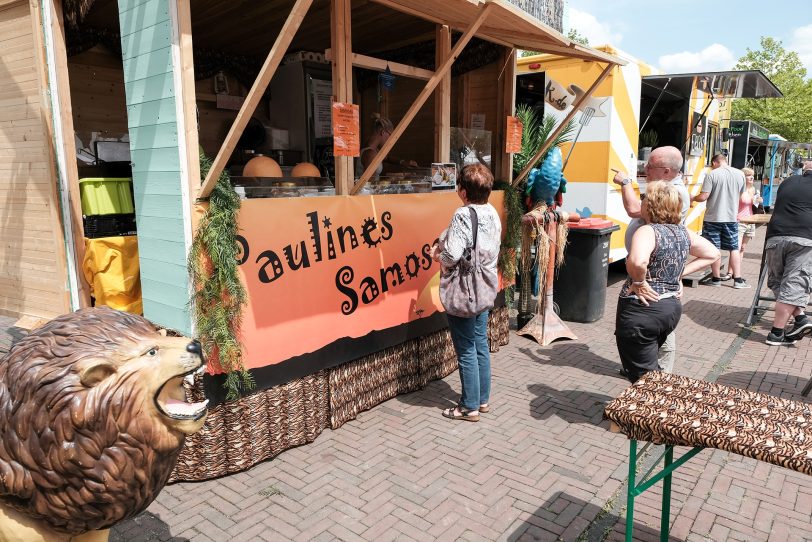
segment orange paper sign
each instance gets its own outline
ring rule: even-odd
[[[332,105],[332,119],[334,146],[333,154],[336,156],[343,156],[356,157],[360,155],[360,137],[359,106],[354,104],[335,102]]]
[[[521,147],[523,127],[522,123],[518,117],[512,116],[507,116],[506,135],[506,147],[505,152],[509,154],[521,152]]]

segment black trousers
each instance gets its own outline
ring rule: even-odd
[[[670,297],[645,306],[636,299],[620,298],[617,307],[615,335],[620,359],[629,379],[633,383],[647,372],[659,370],[658,359],[658,349],[665,341],[668,335],[676,328],[682,313],[682,306],[680,300]]]

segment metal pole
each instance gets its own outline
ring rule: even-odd
[[[630,438],[629,471],[628,470],[627,494],[626,527],[625,542],[633,542],[634,509],[636,464],[637,464],[637,441]]]
[[[661,527],[660,538],[661,542],[668,542],[670,526],[670,512],[671,490],[672,475],[670,471],[664,478],[663,485],[662,505],[661,516]],[[671,465],[673,461],[673,446],[667,445],[665,453],[664,470],[667,470]]]
[[[656,108],[664,94],[672,79],[669,77],[666,83],[662,89],[661,89],[660,93],[655,101],[646,118],[642,124],[639,130],[638,134],[642,133],[649,120]]]

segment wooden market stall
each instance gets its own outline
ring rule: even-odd
[[[303,0],[254,3],[213,0],[125,0],[67,1],[64,7],[56,0],[46,5],[46,38],[52,40],[50,89],[61,105],[54,116],[65,137],[56,140],[60,180],[68,197],[66,213],[81,232],[80,179],[90,174],[108,178],[112,161],[99,160],[98,141],[114,153],[126,142],[132,189],[143,314],[157,324],[187,334],[198,333],[189,305],[192,289],[186,263],[201,216],[205,226],[207,205],[216,205],[217,184],[223,170],[247,195],[236,214],[239,276],[248,296],[239,333],[244,371],[255,387],[243,387],[237,400],[227,400],[217,355],[212,357],[208,374],[188,391],[212,400],[205,430],[188,439],[174,478],[201,479],[242,470],[289,447],[312,441],[326,427],[337,428],[358,413],[400,393],[412,391],[455,370],[456,361],[437,294],[438,269],[425,254],[459,203],[453,190],[434,190],[424,179],[431,163],[447,163],[466,154],[491,166],[497,179],[511,180],[511,156],[505,152],[505,119],[513,113],[516,48],[546,51],[612,66],[623,62],[613,56],[578,45],[506,1]],[[285,90],[288,72],[302,68],[311,116],[326,91],[328,116],[333,103],[359,105],[361,141],[369,135],[371,112],[390,117],[395,124],[392,134],[366,169],[356,177],[353,157],[332,156],[333,137],[319,137],[310,115],[302,144],[282,113],[294,115],[300,97]],[[247,156],[261,147],[283,167],[284,181],[243,176]],[[423,166],[415,171],[397,171],[397,164],[387,164],[384,173],[403,180],[395,194],[372,174],[389,153],[413,158]],[[507,342],[508,312],[502,300],[492,312],[488,334],[493,350]],[[322,177],[297,184],[289,176],[288,159],[314,162]],[[487,132],[491,141],[463,154],[456,146],[474,133]],[[78,249],[68,266],[81,267],[82,235],[63,232],[67,245]],[[377,74],[388,71],[397,78],[394,86],[383,89]],[[92,164],[76,163],[83,153],[96,157]],[[502,193],[495,191],[492,202],[501,210]],[[200,148],[212,160],[201,167]]]
[[[41,25],[41,13],[35,4],[18,0],[0,0],[0,204],[3,210],[0,234],[0,314],[7,316],[30,316],[38,318],[50,318],[71,310],[70,292],[77,287],[68,288],[69,272],[66,262],[73,255],[63,241],[61,208],[63,192],[56,179],[53,121],[47,90],[48,78],[42,34],[36,31]]]

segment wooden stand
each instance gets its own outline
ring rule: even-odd
[[[555,269],[555,257],[557,246],[557,232],[556,224],[561,220],[569,220],[578,221],[580,217],[576,214],[570,215],[556,211],[545,211],[543,219],[546,233],[549,237],[550,247],[545,281],[542,288],[536,314],[516,333],[533,339],[541,345],[546,346],[558,339],[566,339],[577,340],[577,337],[559,317],[554,311],[553,292]],[[523,224],[535,223],[535,218],[530,215],[537,211],[532,211],[523,217]],[[529,246],[523,248],[529,251]]]

